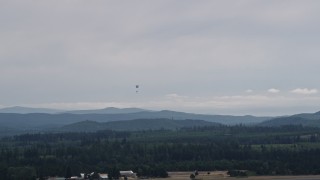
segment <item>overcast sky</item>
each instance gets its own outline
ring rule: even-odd
[[[218,1],[212,0],[118,0],[114,1],[102,0],[30,1],[0,0],[0,107],[17,106],[42,107],[64,109],[89,109],[109,107],[137,107],[157,110],[166,109],[198,113],[242,115],[246,114],[259,115],[283,115],[304,112],[315,112],[320,110],[320,1],[316,0],[222,0]],[[136,94],[136,84],[139,84],[139,92]]]

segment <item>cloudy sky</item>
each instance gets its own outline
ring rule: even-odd
[[[314,0],[219,0],[144,0],[128,1],[120,0],[112,1],[104,0],[30,1],[0,0],[0,107],[17,106],[42,107],[64,109],[89,109],[109,107],[137,107],[157,110],[166,109],[199,113],[245,115],[243,114],[264,115],[280,115],[320,111],[320,1]],[[134,87],[140,85],[138,94]]]

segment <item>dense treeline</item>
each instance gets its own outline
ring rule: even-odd
[[[185,128],[174,131],[163,130],[153,131],[126,132],[106,131],[94,133],[67,133],[45,134],[29,134],[3,138],[0,144],[0,179],[15,179],[40,177],[53,176],[63,176],[67,174],[78,175],[82,172],[86,173],[93,172],[109,172],[113,169],[130,170],[137,172],[139,176],[150,176],[163,177],[167,176],[166,171],[172,171],[201,170],[205,171],[220,170],[230,170],[234,169],[251,171],[259,175],[282,174],[320,174],[320,147],[319,128],[296,126],[272,127],[220,126],[218,127],[205,127]]]

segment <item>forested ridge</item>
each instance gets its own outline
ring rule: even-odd
[[[266,127],[252,127],[237,125],[239,126],[222,126],[183,128],[175,130],[155,130],[131,132],[120,132],[108,130],[92,133],[62,133],[40,134],[28,134],[2,138],[0,144],[0,179],[17,179],[21,176],[32,179],[36,177],[59,176],[65,176],[67,171],[73,175],[92,172],[109,172],[113,169],[126,170],[133,170],[140,176],[151,176],[160,177],[167,176],[166,171],[181,171],[200,170],[204,171],[223,170],[247,170],[257,175],[320,174],[320,147],[319,128],[296,126]]]

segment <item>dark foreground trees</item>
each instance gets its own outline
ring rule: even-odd
[[[119,170],[132,170],[140,176],[151,177],[168,177],[167,171],[192,171],[196,169],[200,171],[225,170],[249,170],[259,175],[276,174],[282,175],[295,174],[320,174],[320,154],[319,129],[299,126],[273,128],[236,126],[231,127],[223,126],[221,127],[207,127],[183,129],[176,131],[161,130],[157,131],[123,132],[74,133],[44,134],[23,135],[2,139],[0,143],[0,179],[18,179],[22,177],[32,179],[36,177],[57,176],[63,176],[67,177],[87,173],[96,172],[107,173],[113,178],[117,178]]]

